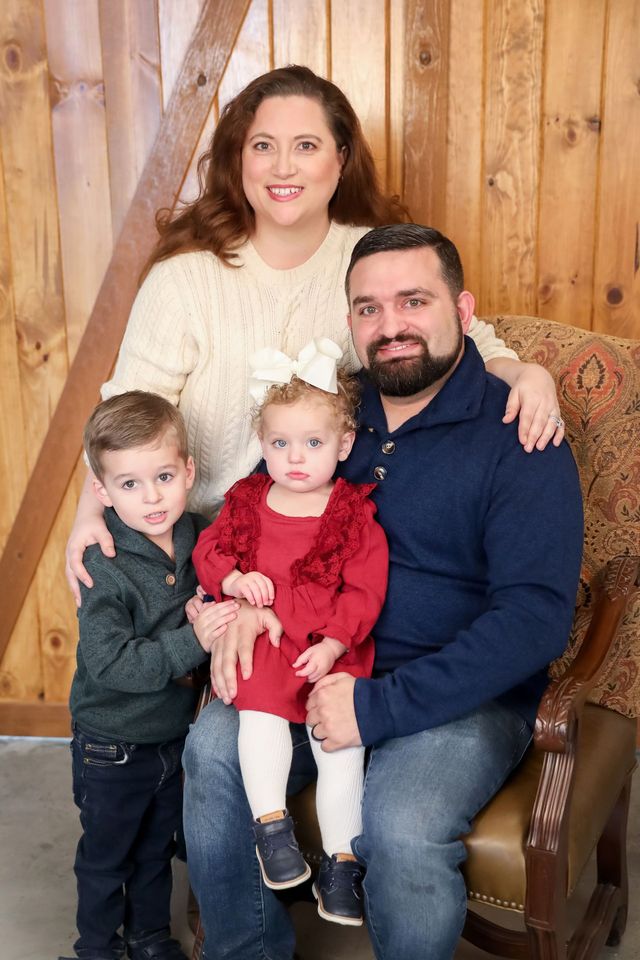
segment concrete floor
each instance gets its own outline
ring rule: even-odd
[[[59,954],[72,955],[71,945],[74,941],[75,887],[72,865],[79,829],[77,813],[71,797],[69,746],[60,740],[0,739],[0,960],[55,960]],[[372,960],[373,955],[364,930],[346,929],[320,920],[311,904],[301,903],[294,907],[300,954],[305,960]],[[626,934],[620,949],[603,948],[600,960],[640,960],[640,777],[636,777],[630,819],[631,910]],[[177,862],[175,871],[174,914],[174,932],[188,953],[193,941],[186,922],[187,877],[184,865]],[[461,941],[455,960],[486,960],[487,954]]]

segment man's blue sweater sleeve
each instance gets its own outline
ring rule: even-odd
[[[567,642],[575,604],[583,542],[582,504],[577,471],[568,445],[526,455],[518,443],[502,456],[490,481],[485,514],[478,519],[486,557],[487,605],[484,611],[438,650],[404,664],[382,678],[356,681],[354,696],[357,720],[363,744],[370,745],[392,737],[405,736],[452,721],[526,682],[563,652]]]

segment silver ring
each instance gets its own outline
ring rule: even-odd
[[[315,735],[314,731],[317,726],[319,725],[319,722],[314,724],[311,728],[310,733],[311,737],[317,742],[322,742],[327,738],[321,738]]]
[[[552,413],[548,418],[552,420],[557,428],[563,427],[564,423],[563,419],[557,415]]]

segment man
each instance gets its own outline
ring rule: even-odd
[[[463,338],[475,308],[454,245],[436,231],[412,224],[373,229],[356,244],[347,276],[351,334],[365,370],[359,434],[343,473],[350,481],[379,481],[374,496],[391,547],[388,599],[375,629],[376,673],[369,681],[338,674],[320,680],[309,698],[307,721],[327,751],[361,743],[371,747],[363,805],[363,833],[353,841],[353,850],[366,869],[364,885],[368,927],[379,960],[450,960],[463,926],[467,896],[459,868],[465,856],[461,836],[521,758],[526,747],[549,661],[564,650],[572,618],[582,546],[582,513],[577,473],[567,444],[527,455],[518,442],[516,426],[502,424],[507,387],[487,373],[472,342]],[[192,877],[212,957],[291,959],[295,942],[284,907],[260,884],[256,858],[245,838],[248,814],[237,766],[234,712],[219,701],[206,710],[191,734],[186,756],[186,821]],[[230,700],[238,630],[213,655],[217,684]],[[304,731],[295,729],[292,790],[309,777],[309,752]],[[264,612],[251,612],[252,621],[240,638],[245,669],[256,630],[270,625]]]

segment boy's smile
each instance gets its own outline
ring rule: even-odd
[[[106,506],[112,506],[125,525],[143,534],[173,557],[173,526],[185,510],[187,493],[194,483],[195,468],[191,457],[185,462],[180,455],[171,430],[167,430],[162,437],[149,445],[104,452],[101,456],[103,479],[94,481],[94,488],[99,500]]]

